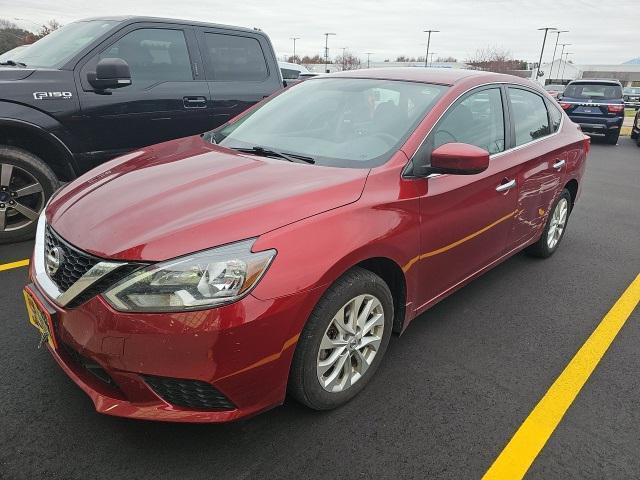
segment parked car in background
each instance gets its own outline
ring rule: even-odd
[[[24,49],[9,54],[0,68],[0,194],[6,201],[0,201],[0,242],[23,240],[34,236],[38,214],[59,184],[70,180],[111,158],[150,144],[200,133],[220,125],[252,105],[282,88],[283,83],[271,42],[265,33],[259,30],[179,20],[139,17],[116,17],[91,19],[70,23]]]
[[[560,95],[564,92],[565,86],[560,84],[549,84],[544,86],[545,89],[552,97],[557,99],[559,95]]]
[[[624,119],[624,103],[621,83],[615,80],[582,79],[573,81],[568,84],[559,99],[560,104],[571,120],[579,125],[586,134],[604,137],[607,143],[616,145]]]
[[[625,87],[623,90],[623,96],[625,107],[629,108],[640,109],[640,87]]]
[[[312,78],[275,96],[212,132],[143,148],[93,170],[60,190],[40,217],[26,298],[31,320],[61,367],[92,399],[98,412],[139,419],[196,422],[226,422],[262,412],[284,402],[286,392],[311,408],[323,410],[342,405],[367,386],[383,359],[392,331],[402,332],[415,317],[486,271],[523,249],[539,257],[550,257],[559,247],[581,188],[590,141],[538,84],[514,76],[459,69],[392,68],[341,72]]]
[[[282,77],[286,85],[289,86],[293,85],[302,81],[301,75],[311,73],[305,66],[293,63],[280,61],[278,63],[281,71]]]
[[[638,146],[640,146],[640,111],[639,109],[636,113],[632,127],[631,136],[631,138],[637,141]]]

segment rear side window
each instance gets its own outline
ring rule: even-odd
[[[268,77],[268,71],[266,61],[260,44],[256,38],[222,34],[204,33],[206,52],[209,57],[212,71],[211,75],[214,81],[261,81]]]
[[[562,112],[558,108],[553,105],[549,105],[548,107],[551,124],[551,128],[552,132],[556,132],[559,128],[561,123],[562,117]]]
[[[563,96],[578,99],[605,100],[614,100],[622,98],[622,88],[618,85],[607,83],[576,83],[574,84],[570,84],[566,87]]]
[[[190,59],[184,34],[181,30],[161,29],[139,29],[128,33],[100,54],[99,58],[121,58],[129,64],[131,72],[132,84],[135,88],[143,88],[153,84],[165,81],[188,81],[193,79]]]
[[[515,140],[516,146],[522,145],[550,134],[551,133],[547,111],[543,98],[535,93],[526,90],[509,87],[508,92],[511,105],[512,115],[515,131]]]
[[[471,144],[482,148],[493,154],[503,151],[505,147],[505,136],[502,97],[499,88],[490,88],[473,93],[457,104],[447,113],[445,117],[437,126],[433,135],[433,149],[444,144],[455,142]]]

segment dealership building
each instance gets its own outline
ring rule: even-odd
[[[545,84],[554,84],[567,83],[572,80],[577,79],[595,78],[602,79],[615,79],[620,81],[623,86],[640,86],[640,57],[623,64],[613,65],[578,65],[560,60],[556,60],[552,63],[542,64],[541,69],[542,75],[539,80]]]

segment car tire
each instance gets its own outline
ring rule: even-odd
[[[548,258],[557,250],[566,231],[567,225],[572,208],[572,198],[570,193],[565,187],[562,191],[554,203],[550,211],[542,234],[538,241],[527,248],[526,251],[530,255],[541,258]]]
[[[631,139],[633,140],[638,139],[638,132],[636,132],[632,130],[630,136]]]
[[[616,145],[618,141],[620,133],[620,130],[616,130],[615,132],[607,133],[605,136],[605,141],[607,144]]]
[[[0,244],[27,240],[34,237],[37,226],[37,218],[51,196],[60,184],[51,169],[37,156],[25,150],[16,147],[0,145]]]
[[[326,291],[315,307],[299,338],[291,367],[288,386],[288,393],[301,403],[315,410],[327,410],[343,405],[360,392],[372,378],[381,362],[388,345],[392,330],[394,310],[392,296],[388,286],[379,276],[365,269],[355,267],[344,274]],[[359,322],[345,321],[342,328],[337,328],[341,318],[352,318],[350,312],[359,312]],[[351,339],[344,329],[355,324],[355,334]],[[358,305],[358,298],[363,301]]]

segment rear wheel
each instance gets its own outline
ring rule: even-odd
[[[605,142],[612,145],[616,145],[618,141],[620,133],[620,130],[616,130],[615,132],[611,132],[606,134],[605,138]]]
[[[328,289],[316,306],[300,336],[295,352],[289,379],[288,392],[298,400],[312,409],[323,410],[337,407],[347,402],[364,388],[376,371],[384,355],[391,335],[393,314],[393,300],[388,287],[382,279],[370,271],[360,268],[354,268],[345,274]]]
[[[526,249],[527,253],[542,258],[546,258],[552,255],[557,249],[564,235],[572,206],[571,193],[566,189],[564,189],[554,204],[548,217],[546,224],[540,239],[535,243]]]
[[[6,243],[27,240],[34,236],[37,224],[38,216],[57,187],[58,182],[52,170],[36,156],[24,150],[14,147],[0,146],[0,243]]]

